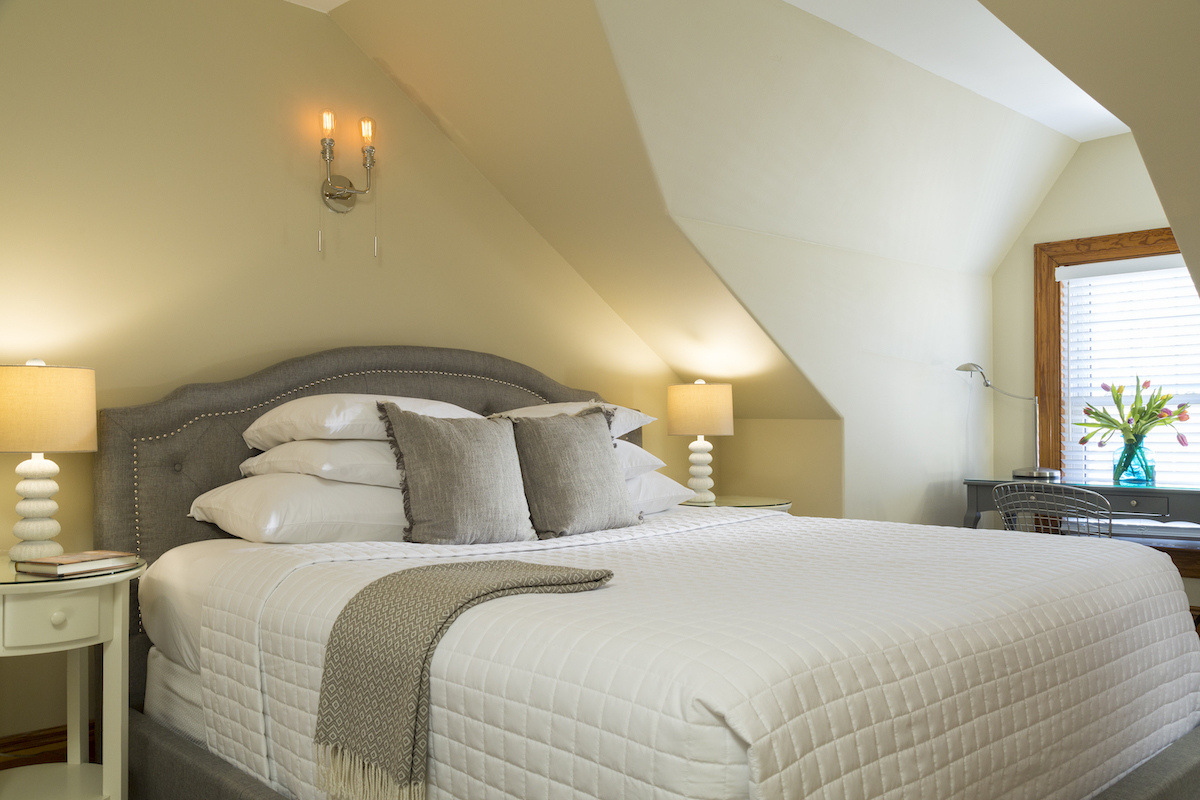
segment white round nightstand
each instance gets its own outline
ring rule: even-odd
[[[30,765],[0,771],[0,796],[36,800],[42,798],[126,800],[128,793],[127,771],[129,582],[146,571],[146,562],[115,572],[58,578],[50,578],[16,573],[7,557],[0,557],[0,657],[66,651],[68,655],[68,763]],[[88,755],[88,687],[87,646],[103,644],[103,737],[102,764],[86,763]]]
[[[793,502],[785,499],[765,497],[725,495],[716,497],[715,503],[706,503],[690,501],[681,504],[692,507],[726,507],[749,508],[760,508],[788,512]]]

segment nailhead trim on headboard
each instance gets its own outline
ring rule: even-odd
[[[132,443],[133,451],[132,467],[133,471],[133,510],[136,554],[141,557],[141,539],[138,488],[138,442],[166,439],[174,436],[204,418],[236,415],[273,405],[297,392],[342,379],[378,374],[434,375],[463,378],[484,381],[511,387],[527,393],[543,403],[549,403],[547,399],[526,387],[507,381],[480,375],[432,370],[378,369],[344,373],[319,379],[290,389],[264,402],[236,410],[213,412],[198,415],[173,431],[157,435],[134,438]],[[139,605],[139,632],[142,628],[141,613]]]
[[[266,401],[237,410],[214,412],[198,415],[182,425],[174,431],[162,434],[137,438],[133,439],[133,500],[136,553],[141,556],[140,520],[138,494],[137,442],[142,442],[172,437],[203,418],[236,415],[272,405],[299,391],[341,379],[377,374],[386,374],[435,375],[464,378],[485,381],[507,386],[526,392],[543,403],[549,403],[547,399],[527,388],[511,382],[489,377],[463,373],[429,370],[380,369],[357,371],[323,378],[292,388]]]
[[[182,385],[159,400],[136,406],[107,408],[100,411],[95,489],[95,542],[101,547],[133,551],[150,561],[174,546],[221,536],[209,527],[185,518],[190,502],[199,492],[239,477],[236,465],[250,453],[239,433],[247,417],[257,416],[277,404],[297,396],[342,391],[366,392],[446,399],[485,414],[526,405],[598,399],[594,393],[565,385],[528,366],[496,355],[460,349],[404,345],[345,346],[293,357],[248,375],[225,381]],[[130,632],[144,630],[136,584],[130,586]],[[130,699],[144,696],[145,670],[130,668]],[[144,654],[148,642],[143,632],[130,644]],[[640,429],[623,437],[640,444]]]

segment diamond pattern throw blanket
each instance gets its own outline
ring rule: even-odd
[[[368,585],[352,598],[334,622],[326,647],[315,737],[318,783],[332,799],[353,800],[420,800],[425,797],[428,734],[430,665],[436,646],[453,621],[466,610],[484,601],[515,594],[579,592],[599,588],[612,577],[611,571],[540,565],[511,560],[496,560],[422,566],[392,573]]]

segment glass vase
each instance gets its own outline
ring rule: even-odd
[[[1143,437],[1139,436],[1132,442],[1125,442],[1123,447],[1114,451],[1113,458],[1113,485],[1154,485],[1156,476],[1156,467],[1153,451],[1144,445]]]

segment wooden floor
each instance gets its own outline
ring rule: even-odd
[[[33,764],[65,762],[67,757],[66,739],[67,731],[66,726],[59,726],[0,739],[0,770]],[[94,723],[89,723],[89,761],[96,761]]]

